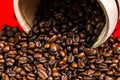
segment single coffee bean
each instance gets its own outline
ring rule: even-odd
[[[35,60],[34,59],[33,56],[29,55],[26,57],[28,58],[28,62],[31,63]]]
[[[6,61],[4,59],[0,59],[0,63],[4,63]]]
[[[30,42],[29,44],[29,48],[35,48],[35,43],[34,42]]]
[[[0,65],[0,72],[3,72],[4,70],[4,65]]]
[[[80,68],[84,68],[85,67],[85,63],[83,61],[79,61],[78,64],[79,69]]]
[[[13,66],[13,65],[15,62],[16,61],[12,58],[7,58],[6,61],[6,66]]]
[[[44,45],[44,48],[50,48],[50,44],[48,43]]]
[[[29,64],[25,64],[23,65],[24,69],[28,72],[31,72],[33,69],[31,65]]]
[[[41,69],[39,69],[38,72],[38,76],[42,79],[47,79],[48,77],[47,73],[45,73],[47,72]]]
[[[4,52],[9,52],[10,50],[10,46],[5,46],[3,49]]]
[[[76,48],[73,48],[73,53],[76,54],[79,52],[78,49],[78,47],[74,47]]]
[[[17,53],[16,51],[9,51],[8,54],[9,57],[15,57]]]
[[[1,53],[0,55],[0,59],[3,59],[3,55]]]
[[[72,45],[73,42],[71,38],[67,38],[69,39],[66,39],[66,44],[68,45]]]
[[[66,75],[62,75],[61,78],[63,80],[68,80],[68,76]]]
[[[20,57],[18,61],[18,63],[22,64],[27,63],[28,59],[27,57]]]
[[[79,53],[75,56],[78,58],[82,58],[85,57],[85,53],[83,52]]]
[[[78,66],[76,62],[72,62],[71,66],[74,68],[77,68]]]
[[[39,57],[39,62],[44,63],[47,61],[45,57],[41,57],[40,59]]]
[[[72,47],[71,46],[67,46],[66,49],[69,53],[70,52],[72,51]]]
[[[74,57],[72,53],[69,53],[68,58],[68,62],[72,63],[74,61]]]
[[[101,74],[102,73],[98,71],[94,73],[95,78],[96,77],[99,77]]]
[[[57,35],[53,35],[49,40],[50,44],[52,42],[55,42],[57,39]]]
[[[7,31],[7,35],[8,37],[12,37],[13,36],[13,32],[10,30],[11,31]]]
[[[2,79],[5,80],[9,80],[10,79],[8,75],[4,73],[2,73]]]
[[[50,64],[48,65],[53,65],[57,62],[56,61],[55,59],[50,59],[48,63]]]
[[[36,43],[35,41],[36,47],[41,47],[41,42],[40,41],[36,41]]]
[[[53,68],[52,70],[53,72],[52,76],[55,77],[61,76],[62,75],[58,72],[57,68]]]
[[[51,43],[50,46],[50,50],[53,52],[57,52],[58,50],[58,45],[54,43]]]
[[[35,80],[35,75],[32,73],[28,73],[27,75],[27,79],[31,80]]]
[[[16,74],[16,72],[15,71],[12,71],[8,72],[8,74],[10,77],[14,77]]]
[[[80,32],[79,34],[81,39],[82,38],[83,39],[87,37],[86,33],[85,32]]]
[[[66,52],[62,50],[60,50],[60,53],[61,57],[65,57],[66,56]]]
[[[2,42],[0,42],[0,48],[3,48],[4,47],[4,43]]]
[[[90,69],[88,70],[87,71],[87,75],[90,75],[95,73],[95,71],[91,69]]]

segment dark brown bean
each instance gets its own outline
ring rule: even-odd
[[[35,75],[32,73],[28,73],[27,75],[27,79],[30,80],[35,80]]]
[[[28,72],[31,72],[33,69],[31,65],[29,64],[25,64],[23,65],[24,69]]]
[[[9,52],[10,50],[10,46],[5,46],[3,49],[4,52]]]
[[[72,63],[74,61],[74,57],[72,53],[69,53],[68,58],[68,62]]]
[[[58,50],[58,45],[54,43],[51,43],[50,46],[50,50],[53,52],[57,52]]]
[[[0,42],[0,48],[3,48],[4,47],[4,43],[2,42]]]
[[[55,42],[57,39],[57,35],[53,35],[49,40],[50,44],[52,42]]]
[[[27,57],[20,57],[18,61],[18,63],[22,64],[27,63],[28,59]]]

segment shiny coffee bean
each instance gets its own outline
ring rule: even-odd
[[[51,52],[57,52],[58,50],[58,45],[54,43],[52,43],[51,42],[50,47]]]
[[[25,64],[23,65],[24,69],[28,72],[31,72],[33,69],[31,65],[29,64]]]
[[[18,63],[22,64],[27,63],[28,59],[27,57],[20,57],[18,61]]]
[[[2,42],[0,42],[0,48],[3,48],[4,47],[4,43]]]
[[[10,50],[10,46],[5,46],[3,49],[4,52],[9,52]]]
[[[68,58],[68,62],[72,63],[74,61],[74,57],[72,53],[69,53]]]

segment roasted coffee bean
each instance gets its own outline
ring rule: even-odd
[[[39,53],[35,53],[34,56],[34,58],[41,58],[42,56],[43,55]]]
[[[62,75],[58,72],[57,68],[53,68],[52,71],[53,71],[52,76],[54,77],[58,77]]]
[[[57,52],[58,50],[58,45],[54,43],[52,43],[51,42],[50,47],[51,52]]]
[[[68,62],[72,63],[74,61],[74,57],[72,53],[69,53],[68,58]]]
[[[36,41],[36,43],[35,41],[36,47],[41,47],[41,42],[40,41]]]
[[[3,59],[3,55],[1,53],[0,55],[0,59]]]
[[[26,51],[30,54],[34,54],[34,52],[35,51],[31,50]]]
[[[45,57],[41,57],[40,59],[39,57],[39,62],[44,63],[47,61]]]
[[[76,54],[79,52],[78,49],[78,47],[74,47],[76,48],[73,48],[73,53]]]
[[[49,40],[49,42],[55,42],[57,39],[57,35],[53,35]]]
[[[44,48],[50,48],[50,44],[48,43],[44,45]]]
[[[8,37],[12,37],[13,35],[13,33],[10,29],[8,32],[7,30],[7,35]]]
[[[35,75],[32,73],[28,73],[27,75],[27,79],[30,80],[35,80]]]
[[[35,60],[34,59],[33,56],[29,55],[26,57],[28,58],[28,62],[31,63]]]
[[[4,43],[2,42],[0,42],[0,48],[3,48],[4,47]]]
[[[60,49],[60,53],[61,57],[65,57],[66,53],[65,51],[61,50]]]
[[[115,38],[112,36],[104,43],[98,47],[96,48],[91,48],[91,47],[96,41],[100,34],[106,23],[104,12],[98,2],[99,1],[93,0],[65,0],[67,1],[61,0],[55,0],[51,1],[47,0],[47,2],[45,1],[41,1],[42,5],[40,4],[37,9],[35,13],[35,17],[33,21],[31,29],[28,33],[22,32],[19,31],[18,28],[11,28],[6,25],[5,26],[0,34],[0,78],[3,80],[73,80],[108,80],[119,80],[120,74],[119,75],[120,69],[119,65],[120,65],[119,59],[120,61],[120,48],[118,47],[118,43],[120,42],[119,38]]]
[[[15,57],[17,53],[16,51],[9,51],[8,53],[8,57]]]
[[[22,76],[20,74],[16,74],[15,77],[15,80],[16,80],[16,77],[18,79],[22,79]]]
[[[6,66],[13,66],[13,65],[15,62],[16,61],[12,58],[7,58],[6,61]]]
[[[30,42],[29,44],[29,48],[35,48],[35,43],[34,42]]]
[[[71,66],[74,68],[77,68],[78,66],[76,62],[72,62]]]
[[[48,65],[53,65],[57,62],[56,61],[55,59],[50,59],[48,63],[50,64]]]
[[[27,75],[25,74],[27,73],[23,70],[19,73],[23,76]]]
[[[84,68],[85,67],[85,63],[83,61],[79,61],[78,64],[79,69],[80,68]]]
[[[8,74],[10,77],[14,77],[16,74],[16,72],[14,71],[9,71]]]
[[[9,80],[10,79],[8,75],[4,73],[2,73],[2,80]]]
[[[96,61],[97,64],[99,64],[103,62],[105,60],[102,58],[97,58]]]
[[[4,70],[4,65],[1,65],[0,63],[0,72],[3,72]]]
[[[80,32],[79,34],[81,39],[82,38],[83,39],[87,37],[86,33],[85,32]]]
[[[27,57],[20,57],[18,61],[18,63],[22,64],[27,63],[28,59]]]
[[[71,46],[67,46],[66,49],[66,51],[71,52],[72,51],[72,47]]]
[[[24,69],[28,72],[31,72],[33,69],[31,65],[29,64],[25,64],[23,65]]]
[[[6,61],[4,59],[0,59],[0,63],[4,63]]]
[[[10,50],[10,46],[5,46],[3,49],[4,52],[9,52]]]
[[[69,39],[66,39],[66,44],[68,45],[72,45],[73,42],[71,38],[67,38]]]
[[[85,57],[85,53],[83,52],[79,53],[76,55],[76,57],[81,58]]]
[[[38,72],[38,76],[42,79],[47,79],[48,78],[48,74],[46,73],[47,72],[41,69],[39,69]]]
[[[66,75],[62,75],[61,78],[61,80],[68,80],[68,76]]]

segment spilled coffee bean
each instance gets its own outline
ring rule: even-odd
[[[94,49],[90,47],[94,44],[93,43],[97,40],[97,38],[100,34],[105,24],[106,23],[104,14],[100,6],[96,0],[55,0],[51,1],[47,0],[47,3],[43,0],[39,6],[38,6],[32,28],[29,32],[28,34],[19,31],[18,28],[11,28],[8,26],[3,26],[2,31],[1,33],[0,31],[0,79],[5,80],[119,80],[120,78],[120,68],[119,64],[120,56],[120,48],[118,47],[118,43],[120,43],[120,39],[118,38],[113,38],[113,36],[110,37],[107,41],[97,48]]]

